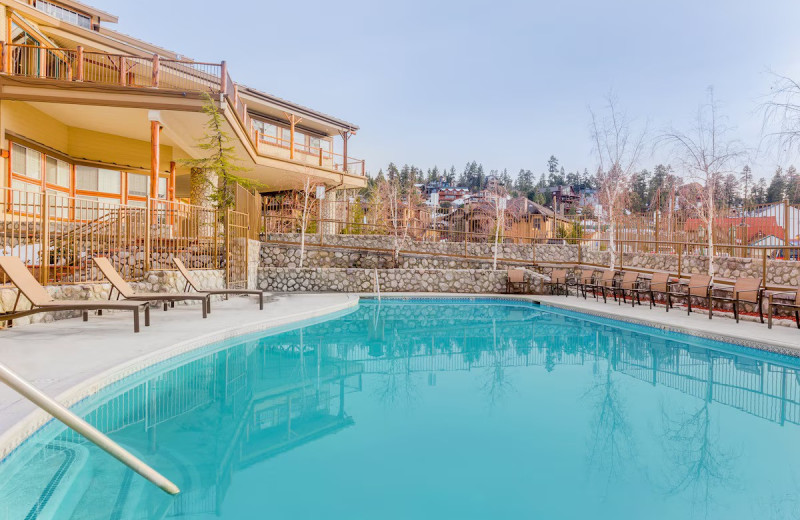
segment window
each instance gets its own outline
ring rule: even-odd
[[[119,195],[121,192],[121,177],[119,171],[79,165],[76,168],[76,188],[79,190],[115,194]]]
[[[321,147],[321,139],[316,137],[309,137],[309,145],[311,148],[310,152],[317,153]]]
[[[15,143],[12,143],[12,173],[32,179],[41,180],[41,154],[37,151],[31,149]]]
[[[88,16],[44,0],[35,0],[35,7],[39,10],[48,14],[60,20],[89,29],[91,29],[91,18]]]
[[[46,155],[46,183],[66,188],[69,188],[70,182],[70,174],[69,164],[65,162]]]
[[[147,197],[149,194],[149,177],[146,175],[132,173],[128,173],[128,195],[136,197]]]
[[[161,177],[158,180],[158,195],[157,193],[158,198],[163,199],[167,199],[167,178]]]

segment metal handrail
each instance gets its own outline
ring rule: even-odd
[[[177,495],[180,491],[176,485],[105,435],[62,405],[42,392],[0,362],[0,380],[32,402],[38,407],[83,436],[88,440],[164,491],[172,495]]]

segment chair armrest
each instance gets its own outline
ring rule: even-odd
[[[778,291],[776,292],[770,291],[769,296],[779,295],[796,294],[796,291]]]

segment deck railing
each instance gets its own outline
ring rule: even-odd
[[[249,232],[248,216],[232,210],[225,211],[162,200],[149,200],[142,206],[103,202],[57,194],[26,191],[3,188],[0,192],[0,254],[20,257],[43,285],[97,282],[103,277],[92,265],[92,256],[107,256],[124,278],[130,281],[141,281],[148,271],[173,270],[172,257],[178,257],[191,269],[220,270],[236,270],[227,278],[238,285],[247,280],[241,266],[246,260],[246,241]],[[232,254],[235,247],[237,254],[245,252],[244,259]],[[6,281],[0,274],[0,285]]]
[[[336,153],[329,149],[315,146],[308,145],[304,143],[295,142],[294,146],[295,158],[311,164],[349,173],[355,175],[365,176],[365,161],[348,156],[346,159],[342,154]],[[268,153],[271,146],[285,150],[292,150],[292,145],[291,140],[278,136],[266,134],[262,132],[254,131],[253,133],[258,145],[265,148]],[[299,159],[297,154],[300,154]]]
[[[157,55],[142,56],[86,51],[79,45],[77,49],[57,48],[31,45],[11,44],[0,42],[0,72],[16,76],[129,87],[154,88],[204,92],[220,92],[225,90],[222,81],[223,64],[198,62],[187,60],[173,60],[161,58]]]
[[[262,136],[251,130],[252,126],[246,103],[239,96],[238,87],[229,74],[226,63],[211,63],[161,58],[158,54],[142,56],[86,51],[81,45],[74,49],[45,47],[36,45],[10,44],[0,41],[0,72],[14,76],[133,88],[153,88],[192,92],[222,93],[227,99],[257,150],[261,143],[287,149],[291,146],[282,139]],[[317,148],[295,143],[295,151],[302,154],[306,160],[309,156],[318,157],[318,161],[303,162],[363,176],[365,172],[364,161]]]

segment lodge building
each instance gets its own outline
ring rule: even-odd
[[[204,135],[207,116],[201,111],[208,95],[219,105],[245,174],[272,192],[300,187],[306,178],[327,186],[333,201],[341,190],[365,186],[365,162],[349,157],[348,142],[358,129],[356,125],[235,82],[225,62],[198,62],[109,28],[118,17],[73,0],[0,0],[0,22],[6,28],[0,63],[0,154],[4,173],[0,185],[6,192],[6,212],[10,193],[35,192],[75,200],[143,206],[150,200],[204,202],[192,199],[191,170],[184,161],[202,156],[197,141]],[[55,207],[56,217],[81,218],[68,203]]]

